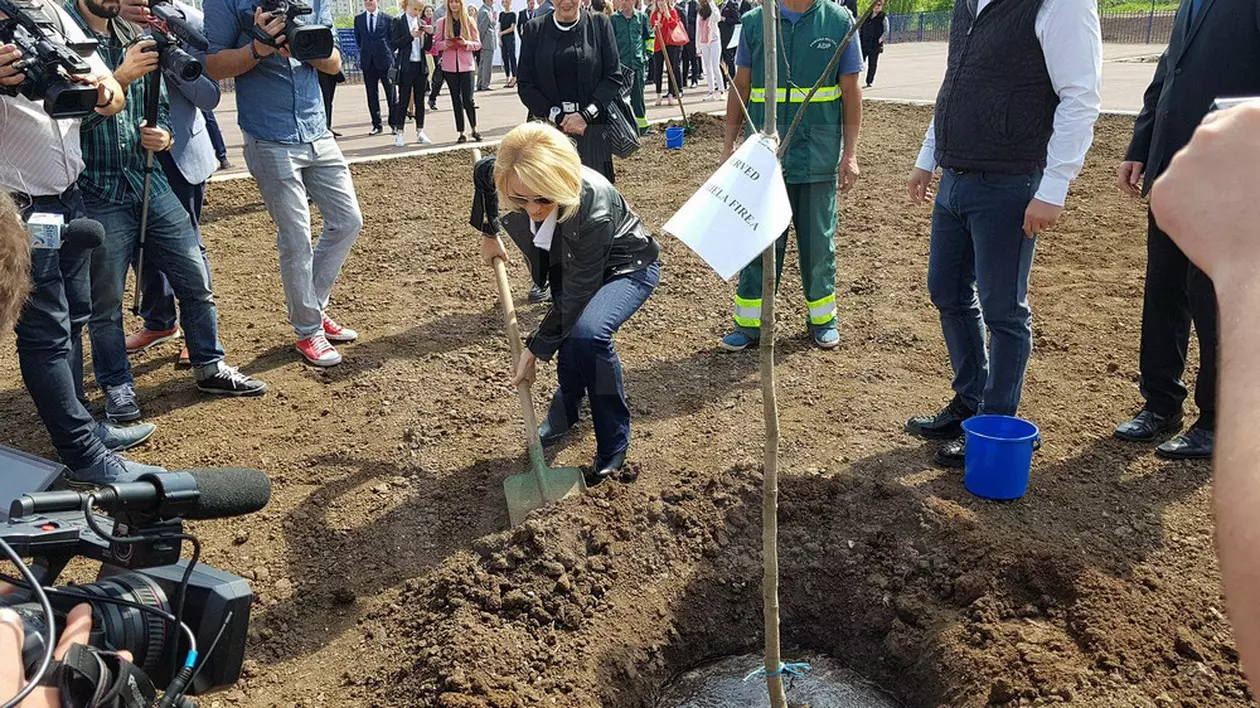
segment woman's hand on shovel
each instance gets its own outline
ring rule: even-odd
[[[484,264],[488,266],[493,266],[495,258],[502,259],[505,263],[508,257],[501,239],[497,236],[490,238],[482,238],[481,253]]]
[[[518,365],[516,373],[512,381],[512,386],[519,386],[523,383],[528,385],[532,385],[536,378],[536,369],[537,357],[528,349],[523,352]]]

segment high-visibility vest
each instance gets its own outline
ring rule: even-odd
[[[817,0],[795,24],[783,18],[779,24],[780,38],[778,56],[777,126],[780,138],[784,137],[809,91],[825,69],[853,23],[852,15],[841,5],[830,0]],[[787,183],[807,183],[835,179],[843,143],[842,95],[838,75],[826,80],[811,100],[783,158],[784,177]],[[742,33],[752,56],[749,114],[759,129],[764,124],[767,89],[765,85],[762,5],[743,16]]]

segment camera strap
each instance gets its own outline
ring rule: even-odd
[[[61,661],[53,663],[41,684],[59,688],[62,708],[148,708],[155,701],[157,693],[151,681],[139,668],[116,653],[81,644],[74,644]]]

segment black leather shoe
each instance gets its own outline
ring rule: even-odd
[[[1170,439],[1156,448],[1156,455],[1164,459],[1181,460],[1208,459],[1212,457],[1214,449],[1214,430],[1194,427],[1187,432]]]
[[[378,126],[373,127],[369,133],[370,136],[375,136],[381,134],[383,131],[382,127]]]
[[[597,485],[608,478],[616,476],[621,470],[625,464],[626,453],[624,451],[603,462],[597,457],[592,469],[586,476],[586,483],[589,488]]]
[[[544,419],[543,423],[539,426],[538,431],[541,444],[545,447],[549,447],[559,443],[572,427],[572,426],[561,428],[553,424],[549,417]]]
[[[928,415],[912,418],[905,424],[905,432],[921,438],[935,440],[945,440],[959,436],[962,432],[961,426],[964,421],[977,414],[964,404],[959,397],[955,396],[953,400],[939,412],[933,415]]]
[[[965,436],[960,436],[944,444],[937,452],[934,457],[934,461],[939,465],[947,468],[954,469],[963,468],[965,465],[965,450],[966,440]]]
[[[1164,416],[1144,408],[1134,419],[1121,424],[1114,430],[1113,437],[1128,442],[1145,443],[1153,442],[1163,435],[1180,431],[1183,423],[1183,417],[1181,413],[1171,416]]]

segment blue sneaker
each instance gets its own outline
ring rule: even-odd
[[[157,428],[153,423],[146,423],[125,427],[115,426],[104,423],[98,423],[94,432],[96,436],[110,451],[117,452],[129,449],[143,443],[149,439]]]
[[[137,420],[141,417],[141,411],[138,405],[133,383],[128,383],[115,386],[104,386],[105,400],[105,412],[108,419],[113,422],[129,422]]]
[[[756,346],[759,341],[759,337],[740,330],[737,330],[725,335],[719,343],[719,347],[724,350],[734,352],[741,351],[751,346]]]
[[[813,333],[815,344],[823,349],[832,349],[839,345],[840,339],[837,328],[833,326],[816,328]]]

